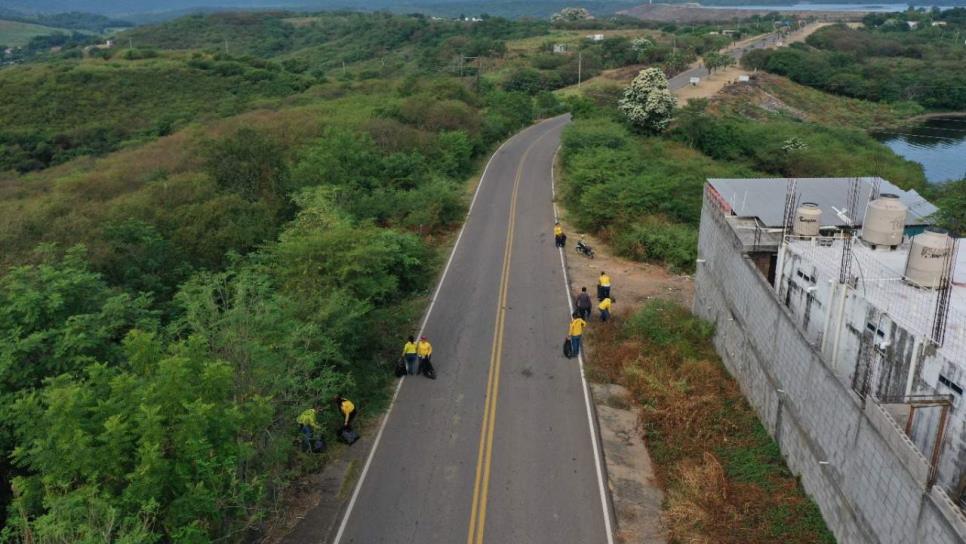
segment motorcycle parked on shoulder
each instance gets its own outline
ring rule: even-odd
[[[575,247],[576,252],[592,260],[595,256],[595,252],[593,248],[582,240],[581,238],[577,243]]]

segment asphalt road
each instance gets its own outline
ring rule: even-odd
[[[743,46],[726,51],[725,53],[732,56],[738,63],[744,53],[753,49],[775,46],[780,40],[777,34],[767,34]],[[706,78],[710,73],[702,64],[701,66],[687,70],[677,75],[669,80],[669,86],[671,90],[676,90],[688,85],[691,77],[698,77],[702,79]]]
[[[560,257],[554,246],[551,165],[567,117],[558,117],[528,128],[505,143],[489,163],[464,228],[425,323],[425,334],[433,342],[437,381],[417,376],[404,379],[372,458],[335,540],[338,544],[412,543],[417,544],[491,543],[496,544],[605,544],[610,523],[598,471],[594,438],[578,361],[563,358],[560,348],[568,326],[568,299]]]

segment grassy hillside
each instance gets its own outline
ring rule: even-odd
[[[295,415],[342,392],[376,415],[388,397],[388,361],[419,311],[439,261],[437,253],[465,212],[468,180],[497,143],[547,109],[525,93],[505,92],[426,67],[422,59],[451,53],[447,48],[501,43],[499,35],[525,36],[527,25],[480,27],[476,35],[458,23],[428,26],[423,18],[352,15],[369,33],[320,33],[303,49],[293,42],[280,54],[261,48],[276,20],[251,33],[252,55],[201,49],[178,51],[144,47],[98,51],[96,56],[65,55],[0,71],[0,161],[0,307],[0,501],[7,517],[2,542],[227,542],[262,533],[292,478],[323,463],[325,458],[300,453],[293,427]],[[401,69],[382,75],[371,66],[384,43],[402,43]],[[318,69],[335,63],[341,67],[334,75]],[[335,425],[331,413],[324,412],[322,424]],[[342,75],[341,58],[353,58]]]
[[[61,32],[70,32],[67,30],[63,29],[22,22],[0,19],[0,45],[8,47],[18,47],[26,45],[33,38],[39,36],[44,36]]]
[[[281,66],[250,59],[177,56],[141,59],[146,54],[136,51],[127,51],[108,61],[97,59],[17,66],[0,71],[0,92],[5,98],[0,105],[0,170],[30,171],[61,163],[75,156],[104,153],[116,149],[125,142],[148,139],[168,134],[175,128],[199,118],[231,115],[248,109],[257,100],[276,99],[304,91],[314,82],[310,77],[285,71]]]

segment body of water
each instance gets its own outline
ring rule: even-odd
[[[897,154],[907,159],[922,164],[927,179],[931,182],[942,182],[966,178],[966,117],[944,117],[930,119],[919,125],[872,134],[875,138],[886,145]]]
[[[901,4],[888,3],[880,4],[871,3],[869,4],[837,4],[815,3],[793,3],[795,4],[771,5],[747,5],[737,6],[713,5],[703,6],[711,8],[758,10],[781,11],[831,11],[854,12],[883,12],[885,13],[906,11],[910,5],[905,3]],[[951,6],[940,6],[940,9],[947,9]],[[918,8],[921,5],[915,4]]]

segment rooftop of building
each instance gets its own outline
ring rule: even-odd
[[[852,245],[853,258],[851,272],[856,279],[855,293],[886,314],[891,320],[910,332],[923,337],[931,337],[937,303],[937,291],[916,286],[905,280],[904,275],[909,248],[908,241],[894,250],[874,250],[856,238]],[[790,239],[787,247],[789,251],[800,256],[814,267],[818,281],[838,280],[840,272],[843,240],[827,238],[821,244],[813,239]],[[966,285],[953,283],[951,291],[944,344],[939,350],[951,360],[960,361],[966,360]],[[956,277],[966,270],[966,251],[960,243]]]
[[[789,184],[793,181],[801,202],[815,203],[822,210],[821,225],[829,227],[842,227],[848,224],[836,211],[845,209],[853,179],[859,179],[858,203],[864,203],[853,220],[859,227],[864,216],[865,205],[878,187],[878,194],[888,193],[895,194],[908,208],[905,226],[919,226],[931,224],[928,218],[939,209],[913,190],[903,190],[888,181],[878,177],[843,178],[800,178],[708,179],[708,183],[727,211],[737,216],[758,218],[764,227],[782,227],[784,220],[784,206]]]

